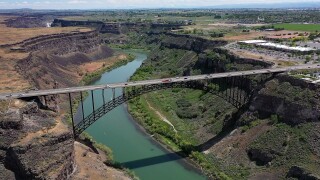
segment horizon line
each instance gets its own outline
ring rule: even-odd
[[[259,2],[255,3],[225,4],[216,5],[202,6],[194,7],[188,6],[166,7],[138,7],[134,6],[124,7],[102,8],[68,8],[40,8],[32,7],[10,8],[0,8],[0,10],[8,10],[6,11],[13,10],[54,10],[58,11],[65,10],[74,10],[78,11],[85,10],[135,10],[157,10],[166,9],[170,10],[175,9],[319,9],[320,7],[320,3],[316,1],[308,1],[303,3],[301,2],[294,2],[286,1],[284,2],[269,2],[263,3]],[[278,7],[269,7],[271,6],[280,6]],[[298,8],[297,5],[302,5]],[[315,4],[319,4],[317,5],[315,7]],[[291,4],[286,4],[286,3],[290,3]],[[249,7],[244,7],[247,6]]]

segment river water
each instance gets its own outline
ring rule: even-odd
[[[199,174],[196,170],[177,155],[166,150],[155,141],[138,126],[126,109],[126,105],[123,105],[116,108],[104,116],[92,125],[86,130],[94,139],[94,140],[107,146],[112,149],[115,160],[121,163],[126,167],[134,171],[137,176],[142,180],[197,180],[206,179],[203,175]],[[147,57],[146,53],[131,51],[126,51],[134,54],[136,56],[135,60],[125,65],[103,74],[101,78],[92,84],[103,84],[127,81],[140,66]],[[84,104],[85,114],[88,114],[92,112],[92,106],[91,95],[89,91],[89,96],[85,99]],[[102,90],[94,91],[95,108],[102,106]],[[112,94],[111,90],[106,90],[104,94],[106,101],[111,100]],[[122,90],[117,88],[116,93],[118,96]]]

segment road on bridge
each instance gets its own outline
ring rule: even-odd
[[[10,93],[0,94],[0,99],[3,100],[17,98],[21,98],[50,95],[61,94],[73,93],[101,89],[120,88],[138,86],[146,85],[159,84],[169,83],[176,82],[183,82],[199,80],[212,79],[216,79],[226,77],[231,77],[251,75],[259,74],[276,73],[287,72],[297,70],[320,69],[320,64],[314,64],[310,65],[305,65],[285,67],[284,68],[264,69],[244,71],[229,72],[221,73],[210,74],[190,76],[176,77],[171,78],[159,79],[141,81],[127,82],[108,84],[101,85],[85,86],[74,87],[55,89],[41,90]]]

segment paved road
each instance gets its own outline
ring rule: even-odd
[[[312,65],[308,65],[292,66],[283,68],[265,69],[245,71],[230,72],[222,73],[209,74],[203,75],[189,76],[177,77],[161,79],[148,80],[142,81],[128,82],[108,84],[101,85],[85,86],[74,87],[57,89],[53,89],[33,91],[23,92],[19,92],[8,94],[0,94],[0,99],[4,100],[7,99],[39,96],[59,94],[73,93],[86,91],[102,89],[119,88],[135,86],[148,85],[157,84],[161,84],[173,82],[183,82],[197,80],[209,79],[213,79],[225,77],[244,76],[248,75],[261,74],[281,72],[286,72],[294,70],[318,69],[320,69],[320,64],[314,64]]]

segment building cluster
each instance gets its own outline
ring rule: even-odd
[[[309,53],[315,51],[315,49],[308,47],[303,47],[299,46],[291,47],[293,46],[284,45],[277,43],[269,42],[265,40],[248,40],[246,41],[240,41],[237,43],[242,44],[248,44],[266,48],[271,49],[284,51],[291,52]]]

